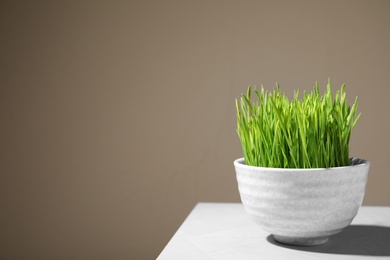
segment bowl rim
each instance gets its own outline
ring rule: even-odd
[[[327,168],[282,168],[264,167],[247,165],[243,162],[246,160],[242,157],[235,160],[234,161],[234,166],[246,169],[260,169],[263,171],[281,171],[285,172],[292,171],[301,171],[305,172],[314,171],[335,170],[343,169],[347,168],[356,167],[370,167],[371,164],[370,161],[356,157],[350,157],[351,162],[350,166],[333,167]]]

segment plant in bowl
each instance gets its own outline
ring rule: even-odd
[[[296,90],[291,101],[277,86],[272,92],[265,91],[263,87],[259,90],[248,87],[247,93],[242,95],[236,102],[237,114],[237,131],[242,147],[244,157],[234,161],[240,197],[246,211],[262,228],[272,234],[277,242],[295,245],[316,245],[326,243],[330,236],[340,232],[351,223],[362,203],[370,165],[369,161],[349,156],[349,143],[352,130],[361,116],[357,113],[358,99],[349,107],[345,91],[345,83],[333,96],[329,80],[327,90],[321,96],[317,82],[312,91],[303,93],[303,98]]]

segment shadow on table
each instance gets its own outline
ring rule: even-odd
[[[297,250],[312,252],[323,253],[338,254],[359,255],[382,256],[390,256],[390,227],[378,226],[355,225],[351,225],[338,234],[331,236],[328,242],[322,245],[314,246],[295,246],[283,244],[275,241],[272,235],[267,237],[268,242],[281,247]]]

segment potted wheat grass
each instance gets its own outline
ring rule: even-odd
[[[248,87],[247,93],[242,95],[236,102],[237,114],[237,131],[242,147],[244,157],[234,161],[240,197],[246,211],[262,228],[272,234],[276,241],[287,244],[298,245],[316,245],[326,243],[330,236],[340,232],[351,223],[362,203],[370,165],[369,161],[349,156],[349,143],[352,130],[361,116],[357,113],[358,99],[349,107],[345,91],[345,83],[333,96],[329,80],[327,90],[321,96],[317,82],[312,91],[303,93],[303,97],[296,91],[292,100],[282,93],[279,86],[271,92],[265,91],[263,87],[259,90]]]

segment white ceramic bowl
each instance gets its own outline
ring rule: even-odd
[[[257,167],[245,165],[243,157],[234,161],[240,197],[246,211],[264,230],[272,234],[276,240],[282,243],[296,245],[316,245],[326,243],[330,236],[340,232],[351,223],[363,201],[370,164],[370,162],[362,159],[351,158],[351,166],[330,168],[302,169],[288,169]]]

